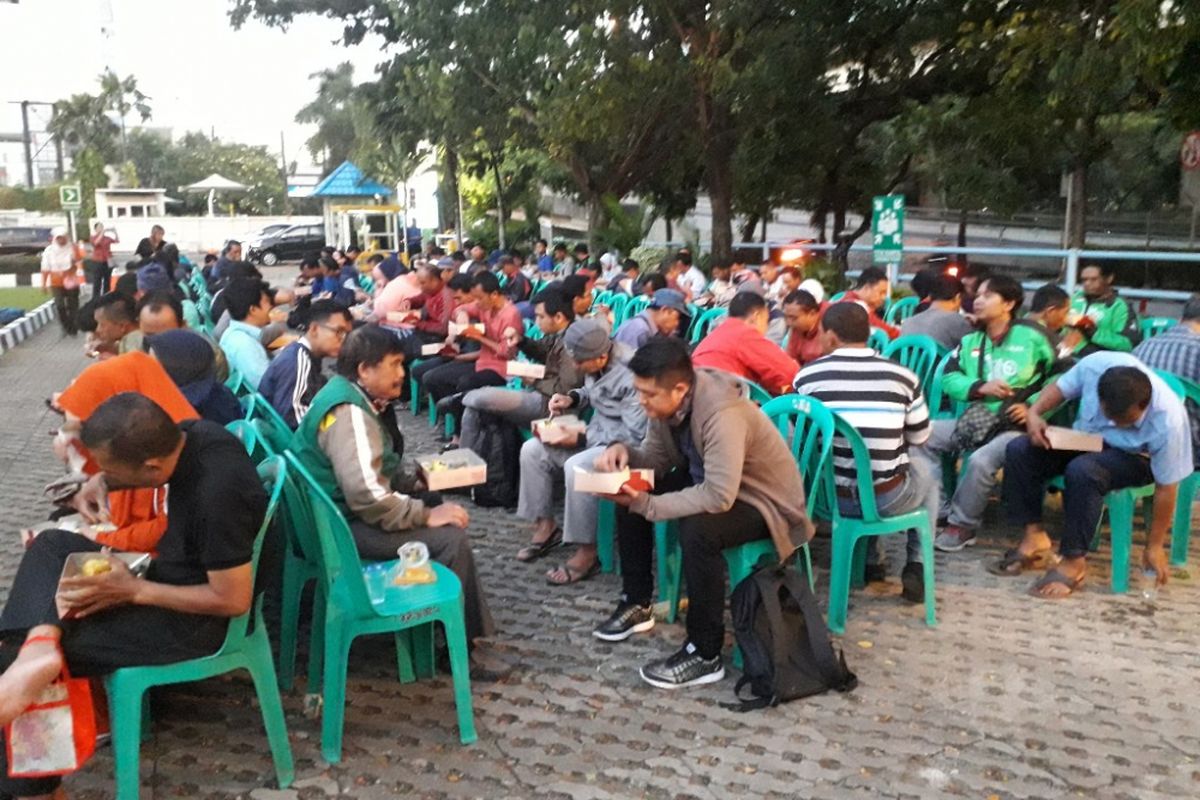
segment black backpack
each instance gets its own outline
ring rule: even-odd
[[[739,703],[722,705],[732,710],[749,711],[832,690],[843,692],[856,688],[858,678],[847,668],[843,653],[835,653],[815,598],[807,582],[793,566],[772,563],[760,566],[734,589],[731,600],[731,610],[735,635],[743,660],[743,675],[734,687]],[[741,689],[748,685],[754,699],[741,699]]]
[[[515,508],[518,504],[521,438],[515,426],[493,414],[481,413],[477,453],[487,464],[487,483],[474,487],[473,500],[476,505],[483,507]]]

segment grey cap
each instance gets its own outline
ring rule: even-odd
[[[660,289],[655,291],[652,301],[649,306],[650,308],[663,309],[673,309],[685,316],[691,316],[682,293],[676,290],[670,289]]]
[[[584,318],[576,321],[570,325],[563,335],[564,346],[569,354],[575,361],[580,362],[600,357],[607,354],[612,346],[607,330],[601,322],[594,319]]]

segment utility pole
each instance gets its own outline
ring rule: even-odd
[[[284,200],[283,209],[285,214],[291,216],[291,210],[290,197],[288,193],[287,176],[288,178],[288,170],[284,137],[284,133],[281,129],[280,134],[280,166],[281,178],[284,190]]]
[[[32,138],[30,130],[28,112],[30,101],[20,101],[21,109],[23,129],[24,145],[24,154],[26,170],[26,178],[27,188],[31,189],[34,188],[34,179],[32,145]]]

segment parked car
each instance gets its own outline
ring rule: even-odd
[[[238,239],[246,250],[252,247],[256,247],[260,246],[263,240],[271,236],[279,233],[293,226],[289,223],[273,223],[247,233],[242,236]]]
[[[32,255],[39,254],[47,247],[50,242],[51,226],[6,226],[0,228],[0,255],[19,254],[27,254]]]
[[[266,266],[272,266],[283,260],[297,260],[322,249],[326,244],[324,224],[312,225],[293,225],[267,236],[257,245],[251,245],[248,250],[248,259]]]

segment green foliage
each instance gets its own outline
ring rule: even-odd
[[[77,152],[73,160],[73,178],[80,184],[82,205],[77,221],[77,236],[81,231],[85,236],[87,232],[87,220],[96,214],[94,189],[108,187],[108,178],[104,171],[105,161],[101,154],[95,149],[88,147]]]
[[[310,75],[309,79],[316,79],[318,84],[316,97],[296,114],[295,121],[304,124],[316,124],[317,132],[305,142],[313,158],[321,162],[326,173],[350,158],[358,141],[356,127],[356,106],[358,102],[353,77],[353,65],[349,62],[344,62],[332,69],[325,69]]]
[[[0,209],[22,209],[30,211],[59,211],[57,187],[38,187],[31,189],[21,186],[14,187],[0,187]]]

